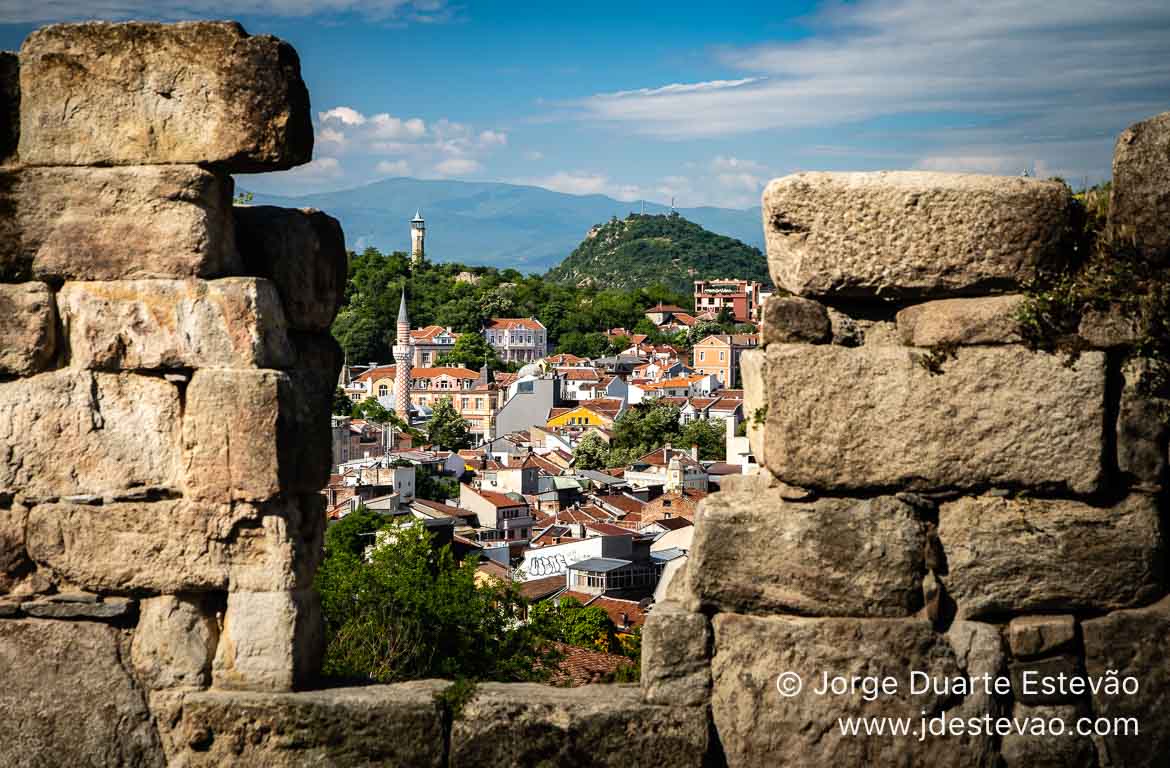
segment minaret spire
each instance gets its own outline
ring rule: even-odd
[[[399,310],[397,319],[396,342],[393,348],[393,354],[396,365],[395,375],[394,408],[398,416],[408,424],[410,423],[409,411],[410,399],[409,389],[411,377],[411,365],[413,354],[410,344],[410,324],[406,302],[404,285],[401,296]]]

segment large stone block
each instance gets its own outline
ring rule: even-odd
[[[98,622],[0,619],[0,727],[0,764],[10,767],[79,765],[162,766],[165,759],[145,700],[121,662],[124,643],[119,630]]]
[[[348,261],[343,232],[337,220],[320,211],[312,209],[290,209],[268,206],[236,206],[235,213],[237,242],[248,273],[271,279],[278,288],[292,327],[303,330],[327,331],[343,301],[348,277]]]
[[[1054,721],[1060,723],[1063,730],[1060,735],[1010,732],[1002,738],[1001,752],[1006,768],[1095,768],[1099,765],[1092,738],[1076,734],[1077,720],[1092,716],[1086,707],[1072,704],[1056,705],[1030,705],[1015,703],[1012,715],[1013,719],[1018,722],[1042,720],[1045,728],[1051,728]]]
[[[298,56],[291,46],[271,36],[250,36],[235,22],[188,22],[175,24],[91,22],[45,26],[26,37],[21,49],[21,128],[19,152],[22,163],[37,165],[115,165],[209,163],[231,173],[282,170],[310,161],[313,143],[308,92],[302,80]]]
[[[1136,606],[1153,599],[1163,590],[1163,555],[1158,509],[1153,497],[1135,493],[1114,507],[1100,508],[1073,501],[1040,499],[966,498],[940,505],[938,533],[946,555],[948,573],[942,578],[962,617],[981,617],[1042,612],[1100,611]]]
[[[1008,627],[1008,640],[1013,656],[1017,658],[1033,658],[1065,649],[1073,643],[1076,638],[1076,621],[1073,615],[1040,615],[1013,618]]]
[[[1120,246],[1133,246],[1148,260],[1162,265],[1170,261],[1170,112],[1165,112],[1128,127],[1118,138],[1113,156],[1109,227],[1113,240]]]
[[[257,504],[239,502],[220,504],[179,499],[86,505],[63,502],[36,505],[28,514],[26,546],[30,557],[68,582],[93,591],[129,593],[145,591],[167,593],[223,589],[272,590],[308,587],[320,557],[322,517],[319,507],[307,501],[304,511],[297,502],[283,499]]]
[[[76,367],[115,369],[238,368],[281,368],[293,364],[295,354],[287,337],[285,315],[278,294],[270,281],[253,278],[228,278],[217,280],[151,280],[66,283],[57,294],[61,317],[69,338],[70,364]]]
[[[922,718],[943,715],[949,720],[999,715],[995,698],[980,688],[963,696],[932,687],[924,693],[911,693],[911,672],[919,672],[940,683],[964,676],[999,675],[1003,665],[1002,647],[996,627],[957,621],[947,635],[936,634],[929,621],[909,619],[818,619],[798,617],[756,617],[727,613],[714,617],[715,647],[713,662],[712,714],[729,766],[879,766],[989,768],[995,764],[994,740],[984,734],[918,738]],[[908,735],[871,737],[842,734],[839,718],[904,718],[909,721]],[[820,693],[825,672],[828,676],[894,678],[896,691],[869,696],[859,687],[840,694]],[[778,676],[793,672],[803,681],[800,688],[786,688]]]
[[[747,488],[710,495],[703,501],[688,568],[691,586],[704,608],[737,613],[792,613],[821,616],[909,616],[922,606],[921,582],[924,575],[925,528],[910,506],[889,495],[867,500],[828,498],[802,503],[784,501],[781,488],[771,487],[762,475]]]
[[[0,495],[0,594],[10,592],[22,575],[30,569],[32,564],[26,549],[26,531],[28,515],[28,508],[14,501],[11,496]]]
[[[774,343],[824,343],[831,340],[833,333],[830,319],[827,309],[817,302],[794,296],[773,295],[766,300],[763,307],[762,342],[765,346]]]
[[[232,181],[194,166],[149,166],[128,168],[31,168],[0,170],[0,212],[0,235],[0,280],[21,280],[30,276],[50,280],[109,280],[217,276],[240,271],[231,218]]]
[[[32,282],[12,285],[0,284],[0,375],[27,376],[43,370],[54,357],[56,338],[56,317],[53,294],[45,283]]]
[[[642,637],[642,669],[640,682],[645,700],[652,704],[683,706],[705,705],[709,697],[710,671],[708,654],[711,634],[709,619],[704,614],[688,612],[678,603],[666,601],[654,605],[645,622]]]
[[[899,298],[934,298],[1011,291],[1036,275],[1037,269],[1058,259],[1071,211],[1071,194],[1062,183],[1022,178],[926,172],[876,172],[872,173],[799,173],[772,181],[763,192],[763,218],[771,276],[777,285],[801,296],[841,296]]]
[[[1116,444],[1118,468],[1125,480],[1134,487],[1155,492],[1166,484],[1168,446],[1170,439],[1170,398],[1156,389],[1157,374],[1148,358],[1132,358],[1121,367],[1123,381],[1116,425]]]
[[[1069,366],[1063,356],[1029,351],[1019,347],[963,347],[933,370],[923,352],[895,346],[844,348],[833,345],[771,345],[765,352],[743,357],[747,414],[766,413],[762,436],[751,430],[755,458],[782,480],[794,485],[830,491],[894,488],[901,490],[998,487],[1044,488],[1086,494],[1098,490],[1103,476],[1105,377],[1103,352],[1086,352]]]
[[[1137,684],[1137,692],[1105,691],[1093,696],[1093,708],[1096,716],[1115,720],[1114,733],[1101,739],[1104,749],[1101,764],[1123,768],[1161,768],[1170,752],[1170,720],[1164,715],[1170,708],[1170,596],[1146,608],[1118,611],[1082,623],[1087,675],[1104,679],[1113,670],[1118,681],[1131,677]]]
[[[451,726],[450,768],[477,766],[590,766],[594,768],[648,766],[701,766],[707,749],[708,727],[705,707],[659,706],[643,703],[637,686],[592,685],[575,688],[556,688],[543,685],[486,683],[479,686],[475,695],[462,709]]]
[[[177,487],[181,463],[179,426],[182,413],[177,387],[163,380],[126,374],[92,373],[87,371],[63,370],[0,384],[0,494],[20,492],[34,500],[90,494],[122,495],[144,487]]]
[[[299,591],[256,592],[233,592],[229,594],[221,632],[212,669],[213,687],[224,689],[265,691],[289,691],[305,687],[317,679],[324,650],[323,626],[319,597],[313,588]]]
[[[16,151],[19,139],[20,105],[19,60],[15,53],[0,50],[0,165],[12,158]]]
[[[1021,342],[1016,314],[1026,299],[1021,295],[938,300],[912,306],[899,311],[896,316],[897,328],[902,343],[912,346],[929,347],[952,345],[1004,344]]]
[[[217,768],[228,765],[244,768],[298,768],[309,765],[348,766],[383,766],[387,768],[440,768],[443,764],[445,737],[441,713],[434,696],[448,684],[438,681],[417,681],[402,684],[336,688],[294,693],[273,693],[210,691],[184,694],[179,702],[158,718],[169,765],[184,768]]]
[[[329,448],[328,415],[315,414],[313,406],[320,400],[284,372],[268,370],[225,370],[203,369],[195,372],[187,389],[183,428],[185,492],[193,498],[216,501],[261,501],[286,492],[315,493],[325,485],[329,469]]]
[[[206,688],[210,681],[211,663],[215,652],[219,631],[214,607],[205,595],[164,595],[143,600],[140,604],[139,619],[134,632],[130,658],[133,669],[144,685],[151,689],[189,688],[198,689]]]

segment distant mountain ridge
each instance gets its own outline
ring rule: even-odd
[[[287,197],[254,192],[253,203],[297,207],[315,207],[340,220],[350,249],[360,251],[371,245],[385,252],[409,250],[409,221],[419,209],[427,222],[426,254],[431,261],[457,261],[472,265],[487,265],[541,274],[559,263],[573,251],[593,226],[615,217],[622,218],[641,209],[641,202],[624,202],[602,195],[571,195],[538,187],[492,182],[473,182],[392,178],[349,190]],[[760,209],[731,209],[700,207],[679,209],[680,215],[710,230],[761,248],[763,241]],[[646,201],[645,213],[668,213],[670,207]],[[241,191],[247,190],[246,177],[236,180]]]
[[[564,284],[578,286],[590,285],[627,289],[659,283],[688,295],[695,279],[739,278],[769,283],[767,261],[760,249],[729,237],[714,233],[678,214],[632,214],[623,219],[613,219],[592,229],[572,254],[547,274],[548,279]]]

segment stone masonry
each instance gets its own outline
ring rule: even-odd
[[[330,403],[340,361],[328,329],[345,291],[346,253],[340,225],[323,212],[234,206],[231,174],[287,169],[311,159],[310,105],[293,48],[230,23],[89,24],[53,25],[30,35],[19,54],[0,53],[0,765],[134,766],[812,766],[1157,768],[1170,752],[1170,605],[1166,569],[1167,408],[1138,385],[1150,372],[1121,325],[1088,321],[1076,360],[1023,347],[1015,319],[1025,281],[1058,262],[1072,207],[1064,185],[1027,179],[919,173],[802,174],[772,182],[763,196],[769,263],[780,294],[765,306],[762,348],[743,357],[750,440],[763,471],[728,483],[702,504],[689,563],[675,575],[645,624],[642,684],[565,689],[489,683],[454,706],[442,681],[320,689],[322,627],[312,579],[322,553]],[[1164,213],[1170,122],[1165,114],[1124,133],[1115,159],[1112,227],[1153,263],[1167,263]],[[1136,718],[1141,734],[1041,738],[969,732],[937,737],[843,737],[836,719],[861,715],[959,720],[1026,716],[1075,725],[1083,717]],[[819,673],[907,678],[912,670],[947,679],[1000,676],[1013,682],[1010,691],[820,697],[810,692]],[[1136,692],[1065,695],[1025,690],[1022,682],[1035,672],[1136,679]],[[806,688],[786,697],[777,686],[780,672],[801,674]]]
[[[1016,318],[1022,285],[1042,267],[1059,264],[1061,235],[1069,225],[1069,191],[1061,184],[1020,178],[891,172],[876,174],[804,173],[773,181],[764,192],[764,219],[772,279],[793,295],[777,295],[766,303],[763,347],[743,357],[749,437],[761,469],[702,502],[690,562],[669,588],[671,603],[655,605],[645,628],[643,686],[648,700],[685,706],[708,701],[718,747],[728,766],[942,766],[1124,768],[1164,767],[1170,750],[1170,608],[1166,568],[1166,410],[1135,387],[1144,369],[1117,334],[1086,333],[1078,357],[1024,347]],[[1170,124],[1163,115],[1123,134],[1115,164],[1114,193],[1130,239],[1164,248],[1163,216],[1135,212],[1138,201],[1165,201],[1170,185],[1150,168],[1165,166]],[[967,733],[924,738],[846,736],[838,729],[838,717],[1042,718],[1068,725],[1067,736]],[[1036,692],[1024,679],[1058,674],[1135,679],[1139,690],[1128,694]],[[846,676],[892,676],[902,683],[896,693],[871,700],[857,690],[835,696],[812,693],[821,673]],[[990,675],[1005,678],[1009,691],[910,692],[912,670],[936,679]],[[1072,734],[1081,718],[1136,718],[1139,735]],[[805,685],[796,695],[781,695],[778,675],[799,673]]]

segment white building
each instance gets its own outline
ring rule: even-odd
[[[547,356],[547,330],[536,318],[492,318],[483,331],[483,335],[488,344],[493,347],[500,359],[505,362],[532,362]]]

